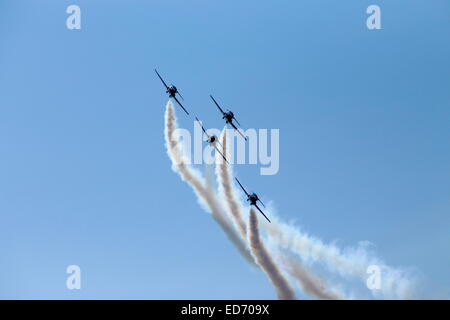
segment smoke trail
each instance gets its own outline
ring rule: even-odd
[[[320,240],[310,236],[288,225],[274,220],[272,224],[264,224],[270,237],[282,248],[291,250],[302,257],[306,262],[323,262],[331,272],[335,272],[343,276],[354,276],[366,281],[367,277],[367,266],[374,265],[380,266],[382,277],[382,285],[379,293],[372,291],[376,297],[380,295],[384,297],[408,299],[413,297],[414,289],[414,281],[410,280],[410,275],[404,271],[390,267],[374,256],[369,254],[365,245],[350,249],[342,250],[333,245],[326,245]],[[253,259],[242,239],[227,219],[227,215],[210,189],[206,187],[194,169],[186,165],[180,147],[174,134],[176,127],[173,106],[169,101],[166,111],[166,124],[165,133],[168,152],[173,164],[173,169],[187,182],[192,186],[200,201],[210,211],[225,233],[239,251],[249,262],[254,263]],[[236,223],[242,236],[242,223]],[[303,278],[302,288],[308,288]],[[297,274],[297,280],[302,281],[301,274]],[[293,273],[294,269],[291,265],[288,269]],[[266,250],[266,257],[271,260]],[[231,193],[234,190],[231,184]],[[277,271],[276,266],[272,263]]]
[[[339,293],[331,291],[323,280],[313,274],[308,270],[298,261],[292,257],[285,254],[282,258],[286,267],[288,272],[297,280],[300,286],[305,292],[318,299],[331,300],[340,300],[345,298]]]
[[[232,225],[230,225],[226,219],[226,214],[210,189],[205,186],[195,171],[187,165],[176,137],[175,138],[176,121],[172,102],[168,101],[165,116],[165,132],[166,146],[168,150],[168,154],[173,164],[173,170],[179,174],[184,181],[185,181],[193,188],[199,199],[208,209],[212,213],[213,217],[220,226],[230,240],[236,247],[244,258],[251,263],[254,263],[253,258],[248,250],[246,245],[241,238],[235,231]]]
[[[379,292],[371,291],[376,296],[380,296],[391,299],[411,299],[414,294],[415,284],[410,275],[406,271],[389,267],[379,259],[369,253],[366,245],[362,244],[355,248],[346,249],[342,250],[334,245],[326,245],[320,240],[303,233],[295,228],[274,219],[273,223],[265,225],[266,230],[271,238],[281,247],[292,251],[301,256],[303,260],[311,262],[323,262],[331,272],[335,272],[344,277],[354,277],[359,278],[365,282],[368,279],[367,268],[372,265],[376,265],[380,268],[382,277],[382,284]]]
[[[291,300],[296,299],[295,294],[293,290],[288,283],[272,260],[269,254],[264,245],[261,241],[259,235],[259,231],[257,219],[256,215],[253,209],[250,209],[248,235],[251,249],[254,256],[258,264],[263,270],[267,275],[274,286],[275,286],[279,299],[287,300]]]
[[[396,298],[407,299],[412,298],[414,289],[414,281],[410,280],[410,275],[403,271],[390,267],[369,253],[367,247],[362,245],[353,249],[342,250],[332,245],[326,245],[321,241],[302,233],[295,228],[280,222],[275,219],[271,224],[264,224],[269,235],[280,247],[291,250],[308,262],[323,262],[329,270],[343,276],[357,277],[365,282],[368,278],[367,267],[371,265],[378,265],[382,272],[382,287],[379,292],[371,291],[376,296],[383,296],[387,298]],[[225,196],[235,224],[243,235],[245,228],[245,222],[242,218],[242,210],[236,196],[234,187],[231,181],[230,167],[222,161],[216,169],[220,191]],[[288,265],[287,271],[298,280],[302,282],[302,286],[308,294],[318,297],[318,292],[310,285],[315,283],[320,287],[317,277],[310,271],[303,272],[298,268],[299,264]],[[222,136],[222,146],[226,155],[226,134]],[[339,298],[337,294],[328,298]]]
[[[222,158],[218,156],[217,159],[218,166],[216,166],[216,173],[219,185],[219,191],[223,194],[236,225],[243,236],[246,237],[246,224],[242,216],[241,206],[237,199],[231,179],[232,174],[228,165]],[[328,293],[323,282],[310,271],[306,270],[301,264],[300,262],[296,261],[291,257],[285,257],[281,254],[281,258],[283,259],[288,271],[293,277],[297,279],[301,287],[307,294],[320,299],[339,299],[340,297],[336,294]],[[227,155],[227,143],[226,128],[222,134],[221,140],[222,144],[223,154]]]
[[[219,187],[219,192],[223,195],[225,199],[234,222],[241,234],[244,239],[246,239],[246,224],[242,217],[240,205],[235,195],[230,176],[231,176],[229,170],[227,163],[220,157],[220,155],[215,158],[217,158],[216,174],[218,179]],[[223,153],[227,158],[227,144],[226,129],[224,129],[222,135],[222,147]]]

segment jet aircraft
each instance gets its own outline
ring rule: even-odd
[[[166,88],[166,93],[168,93],[170,98],[173,98],[186,113],[187,114],[189,115],[189,113],[183,105],[181,104],[176,95],[178,94],[181,98],[183,101],[184,99],[180,93],[179,92],[176,86],[172,84],[169,87],[160,75],[156,69],[154,69],[154,70],[161,81]]]
[[[258,210],[269,222],[269,223],[271,222],[261,209],[259,207],[257,203],[259,201],[263,206],[265,209],[265,206],[256,194],[257,193],[253,193],[249,194],[245,189],[237,178],[235,178],[239,185],[245,193],[247,196],[247,201],[251,203],[249,204],[255,206]]]

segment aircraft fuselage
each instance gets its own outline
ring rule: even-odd
[[[225,112],[223,116],[223,119],[225,119],[227,123],[231,123],[234,118],[234,116],[233,112],[229,111],[227,112]]]
[[[208,142],[212,144],[217,140],[216,135],[215,137],[214,135],[210,137]]]
[[[177,92],[177,88],[173,85],[169,86],[166,92],[168,93],[170,97],[175,97],[175,96]]]
[[[249,195],[248,200],[249,201],[251,205],[255,205],[259,199],[257,195],[254,193],[253,193]]]

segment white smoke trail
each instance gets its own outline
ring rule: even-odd
[[[271,258],[263,243],[260,240],[258,224],[256,215],[253,209],[250,209],[249,221],[248,226],[248,236],[251,249],[257,263],[267,275],[274,286],[275,286],[279,299],[287,300],[291,300],[296,299],[294,291],[290,286],[286,279],[283,276],[278,268]]]
[[[344,299],[343,295],[335,290],[331,290],[325,282],[303,266],[302,263],[290,256],[284,255],[282,258],[287,270],[298,282],[303,291],[314,297],[318,299],[329,300],[340,300]]]
[[[380,291],[371,291],[376,297],[408,299],[414,296],[414,282],[408,273],[402,270],[390,267],[368,252],[367,248],[363,246],[343,250],[333,245],[324,244],[321,240],[312,237],[285,223],[272,219],[274,223],[264,224],[269,235],[281,248],[290,250],[302,257],[305,262],[313,263],[318,262],[324,263],[332,273],[337,273],[344,277],[358,277],[364,281],[368,279],[367,268],[372,265],[376,265],[381,269],[382,283]],[[169,156],[172,161],[174,170],[179,173],[182,178],[192,186],[202,204],[204,204],[239,251],[249,262],[254,263],[253,259],[242,239],[227,219],[227,216],[211,189],[206,186],[194,169],[186,165],[180,147],[174,134],[176,123],[173,110],[173,105],[169,101],[166,112],[166,142]],[[308,288],[305,281],[299,276],[304,276],[304,273],[295,275],[291,264],[288,269],[302,284],[302,288]],[[246,224],[236,223],[241,236],[242,234],[242,226]],[[306,273],[313,276],[311,272]],[[232,193],[235,188],[232,186]]]
[[[254,263],[253,258],[248,249],[246,244],[227,220],[226,214],[217,200],[215,196],[207,186],[202,181],[198,174],[194,169],[187,165],[186,161],[183,156],[177,137],[175,135],[175,131],[177,127],[172,101],[167,103],[165,118],[165,135],[167,151],[172,163],[173,170],[179,174],[183,180],[187,182],[194,190],[201,202],[206,205],[207,209],[212,213],[214,219],[220,226],[230,240],[235,246],[244,258],[251,263]]]
[[[223,161],[221,156],[217,154],[216,161],[218,164],[216,167],[216,174],[219,186],[219,190],[227,204],[232,217],[237,227],[243,236],[246,237],[246,223],[243,218],[241,207],[234,189],[231,177],[232,177],[231,169],[227,163]],[[276,253],[284,260],[284,264],[287,268],[287,270],[299,283],[304,292],[316,298],[323,299],[341,299],[341,297],[329,291],[326,287],[324,282],[310,271],[303,267],[301,263],[295,260],[291,257],[285,256],[280,252]],[[226,157],[227,154],[227,141],[226,128],[222,134],[221,140],[223,153]],[[273,251],[271,255],[275,255]]]
[[[344,277],[357,277],[365,282],[369,276],[366,269],[373,264],[380,267],[382,279],[381,290],[371,292],[377,297],[408,299],[413,297],[414,288],[415,284],[408,273],[402,270],[393,268],[388,266],[369,252],[367,246],[360,246],[356,248],[342,250],[333,245],[327,245],[318,239],[314,238],[303,233],[294,227],[273,219],[272,223],[263,224],[269,235],[281,248],[288,249],[296,253],[305,261],[310,263],[321,262],[325,264],[330,271]],[[237,199],[236,192],[231,181],[231,169],[223,160],[216,169],[220,190],[226,201],[235,223],[242,234],[245,227],[245,222],[242,218],[242,209]],[[287,271],[299,281],[303,282],[301,286],[306,290],[314,288],[309,284],[316,283],[318,288],[325,285],[322,281],[321,285],[316,280],[321,280],[310,271],[301,273],[297,265],[288,265],[293,259],[287,259]],[[222,148],[226,151],[226,129],[222,135]],[[305,292],[317,297],[318,290]],[[343,294],[335,293],[334,298],[343,298]]]
[[[246,239],[246,224],[242,216],[241,208],[234,191],[231,180],[231,175],[229,171],[229,167],[227,163],[222,159],[221,155],[216,155],[216,161],[218,164],[216,167],[216,174],[218,181],[220,194],[222,195],[227,204],[233,220],[236,226],[240,232],[243,238]],[[221,141],[223,153],[227,158],[227,131],[225,128],[222,133]]]
[[[415,283],[410,274],[403,270],[392,268],[376,257],[368,252],[367,246],[361,245],[355,248],[351,248],[343,250],[334,245],[329,245],[325,244],[320,240],[308,235],[289,225],[285,224],[273,219],[273,223],[265,225],[266,230],[271,238],[282,248],[291,250],[300,256],[307,262],[320,262],[325,264],[329,271],[336,273],[344,277],[356,277],[366,282],[369,276],[367,272],[369,266],[374,265],[379,267],[381,271],[381,288],[377,291],[372,291],[375,297],[382,297],[390,299],[411,299],[414,295]]]

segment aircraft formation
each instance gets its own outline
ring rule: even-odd
[[[239,133],[241,137],[247,141],[247,136],[246,138],[240,129],[241,126],[234,114],[231,110],[224,111],[222,108],[211,94],[210,97],[219,110],[225,123],[228,124],[235,130]],[[155,68],[154,70],[160,80],[163,84],[166,89],[166,93],[179,105],[188,116],[190,116],[188,111],[183,104],[179,101],[178,96],[184,101],[184,99],[178,90],[176,86],[172,84],[168,85],[161,76]],[[209,135],[199,119],[195,117],[196,120],[207,137],[207,141],[222,157],[229,165],[229,162],[226,158],[223,152],[223,148],[219,141],[218,137],[214,135]],[[237,182],[246,195],[247,197],[247,201],[259,211],[265,218],[269,223],[271,222],[265,214],[258,205],[258,201],[265,209],[265,206],[259,198],[256,193],[248,193],[247,191],[240,182],[237,178],[235,178]],[[222,148],[221,152],[218,146]]]

